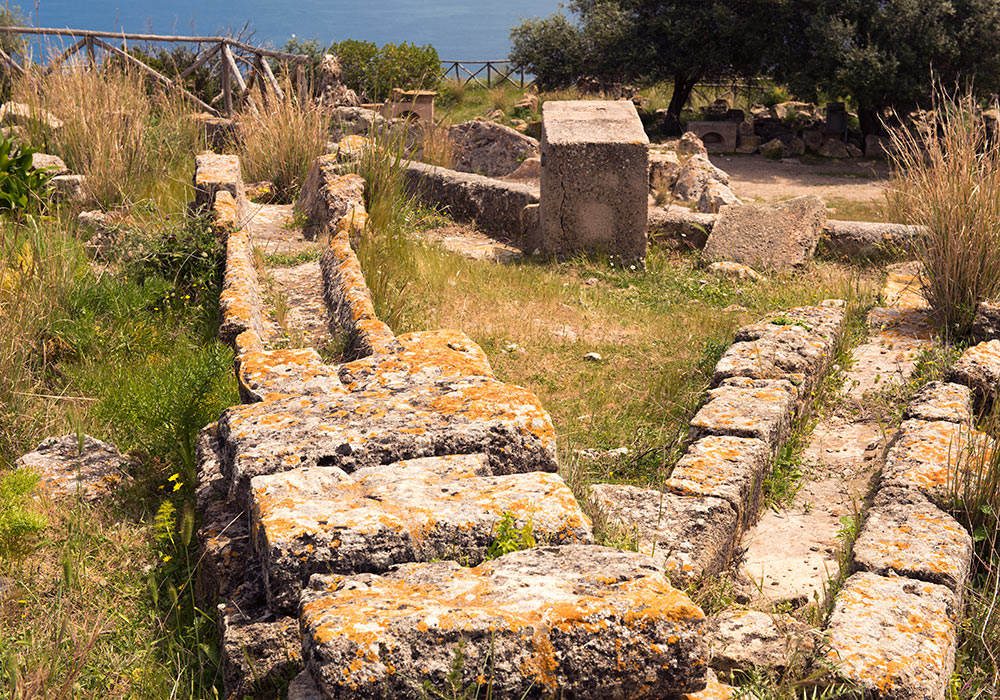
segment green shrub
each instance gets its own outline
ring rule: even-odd
[[[528,20],[511,30],[512,51],[509,58],[517,68],[535,73],[536,82],[541,90],[550,90],[563,88],[573,85],[578,78],[588,72],[585,66],[588,53],[583,31],[560,12],[547,18]]]
[[[440,81],[440,60],[436,49],[431,45],[419,46],[405,42],[400,44],[388,43],[379,48],[372,42],[352,40],[346,40],[330,46],[330,52],[336,54],[340,60],[342,69],[342,81],[350,88],[372,101],[382,101],[389,97],[393,88],[408,90],[425,89],[435,89]]]
[[[0,559],[26,555],[30,550],[30,540],[42,530],[46,524],[44,517],[27,509],[28,497],[39,481],[39,475],[24,468],[0,474]]]
[[[494,528],[494,540],[488,550],[487,555],[488,559],[494,559],[510,553],[530,549],[537,544],[533,529],[533,521],[529,518],[522,527],[517,527],[517,517],[512,512],[504,512],[501,519]]]
[[[0,209],[18,212],[37,210],[43,201],[48,189],[49,176],[45,171],[32,169],[32,155],[36,152],[30,148],[17,146],[8,138],[0,136]]]

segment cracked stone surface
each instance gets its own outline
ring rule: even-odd
[[[35,450],[25,454],[17,460],[17,466],[33,470],[40,475],[39,488],[54,498],[80,497],[83,501],[96,501],[109,496],[123,484],[132,482],[132,478],[128,472],[133,463],[129,458],[123,455],[112,445],[87,435],[82,436],[82,441],[75,433],[58,437],[50,437],[42,441]]]
[[[729,435],[759,439],[774,447],[787,436],[797,406],[799,391],[795,385],[785,379],[758,379],[735,377],[723,380],[720,386],[708,392],[708,399],[691,421],[690,435],[692,439],[708,435]]]
[[[636,540],[640,552],[651,556],[668,574],[674,582],[679,584],[693,581],[704,574],[716,574],[723,570],[731,558],[737,534],[737,514],[724,499],[708,497],[689,497],[626,485],[596,484],[591,487],[591,500],[607,522],[618,528],[622,537],[630,541]]]
[[[940,420],[963,424],[970,424],[972,420],[971,391],[967,385],[946,382],[930,382],[923,387],[912,397],[904,411],[904,418],[932,421]]]
[[[861,532],[853,548],[852,569],[883,575],[896,575],[946,586],[961,598],[965,582],[971,569],[973,554],[973,544],[971,536],[954,518],[912,491],[891,488],[881,490],[878,494],[873,508],[868,512]]]
[[[350,475],[337,468],[305,468],[252,479],[252,526],[256,550],[263,562],[269,602],[275,610],[294,611],[302,587],[313,573],[381,573],[396,564],[454,558],[464,564],[480,564],[496,536],[496,525],[508,512],[515,516],[517,529],[530,523],[537,541],[552,544],[591,544],[591,529],[571,491],[557,474],[539,472],[494,477],[484,454],[420,459],[361,470]]]
[[[507,555],[471,569],[449,562],[404,565],[386,575],[313,576],[309,590],[303,592],[301,611],[305,663],[327,699],[420,698],[424,680],[440,688],[451,668],[460,639],[464,658],[461,686],[483,684],[482,669],[489,667],[494,698],[553,697],[570,691],[576,699],[655,698],[703,690],[706,684],[706,651],[702,611],[669,583],[652,561],[643,555],[596,546],[574,545],[562,547],[540,547]]]
[[[968,386],[973,390],[978,405],[982,406],[992,404],[1000,381],[1000,340],[991,340],[979,344],[967,349],[951,369],[949,376],[951,380]]]
[[[239,363],[238,381],[241,395],[246,402],[255,402],[296,395],[314,395],[318,396],[338,394],[346,391],[340,381],[336,367],[325,364],[317,352],[311,348],[272,350],[248,353],[242,357]]]
[[[956,642],[955,621],[960,612],[954,593],[944,586],[902,578],[888,577],[862,572],[849,577],[837,598],[828,628],[831,649],[827,657],[848,678],[874,697],[896,700],[939,700],[943,698],[954,667]]]
[[[808,655],[821,635],[820,631],[788,615],[741,609],[730,609],[710,618],[706,624],[711,658],[710,666],[725,677],[729,677],[737,669],[747,670],[753,666],[783,671],[797,658],[800,664]]]

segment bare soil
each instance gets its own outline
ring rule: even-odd
[[[771,160],[758,155],[713,154],[709,160],[730,175],[730,186],[738,197],[744,200],[771,202],[807,194],[817,195],[826,200],[847,200],[861,202],[874,202],[883,200],[883,191],[888,181],[889,169],[885,162],[860,159],[847,159],[839,160],[814,158]]]

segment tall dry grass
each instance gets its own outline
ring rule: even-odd
[[[293,98],[292,86],[285,85],[285,100],[271,100],[265,107],[259,99],[260,108],[256,111],[246,109],[239,117],[236,148],[240,156],[245,178],[249,181],[269,181],[274,184],[276,197],[281,201],[290,202],[296,198],[314,160],[327,151],[329,117],[318,105],[311,103],[301,104]]]
[[[933,122],[917,128],[898,128],[891,131],[893,174],[888,198],[890,213],[897,221],[927,227],[927,235],[918,239],[915,253],[924,266],[926,281],[925,295],[942,332],[949,339],[965,338],[970,331],[977,302],[1000,294],[1000,141],[988,133],[972,94],[950,94],[940,89],[936,91]]]
[[[179,93],[151,87],[148,79],[130,67],[108,65],[98,71],[79,66],[45,76],[35,71],[14,82],[11,99],[28,105],[34,115],[51,114],[64,123],[60,129],[50,129],[41,118],[27,124],[27,139],[35,147],[62,157],[71,171],[86,176],[86,192],[93,201],[105,208],[131,203],[148,196],[158,181],[192,158],[204,145],[203,130],[193,118],[194,111]]]

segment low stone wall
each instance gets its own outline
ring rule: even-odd
[[[358,360],[326,366],[312,348],[268,351],[251,346],[253,314],[237,313],[236,297],[254,307],[240,244],[226,262],[234,297],[223,319],[248,326],[235,339],[243,405],[230,408],[200,436],[198,447],[201,564],[199,589],[218,609],[227,697],[271,697],[302,666],[293,688],[330,698],[422,698],[424,682],[443,689],[460,653],[462,687],[489,686],[494,697],[557,696],[571,687],[575,698],[666,697],[702,690],[708,681],[702,611],[672,585],[649,556],[594,545],[590,524],[557,471],[554,427],[533,393],[496,380],[484,351],[461,332],[445,330],[394,335],[377,317],[349,236],[359,213],[354,205],[332,228],[331,244],[321,261],[332,323],[358,336]],[[488,560],[501,522],[518,530],[530,527],[540,546]],[[316,180],[327,193],[336,190],[333,171]]]
[[[428,205],[444,208],[455,220],[473,223],[484,232],[505,241],[512,242],[530,252],[537,241],[537,232],[533,226],[525,224],[522,213],[527,206],[539,204],[538,190],[524,184],[512,183],[472,174],[459,172],[417,162],[408,162],[406,166],[407,187],[412,194]]]
[[[831,363],[845,319],[844,302],[831,299],[818,306],[794,308],[784,313],[773,313],[737,332],[735,343],[723,354],[716,366],[707,400],[690,422],[690,445],[666,483],[665,491],[602,483],[592,487],[593,503],[606,521],[638,536],[640,551],[650,552],[676,583],[689,584],[704,575],[721,573],[731,562],[742,533],[756,522],[764,477],[797,416],[810,404],[816,387]]]
[[[869,258],[909,250],[921,232],[921,227],[900,224],[833,220],[827,219],[821,241],[827,253],[836,257]],[[650,208],[649,216],[649,234],[672,243],[676,248],[703,249],[718,215],[695,212],[680,206]]]

